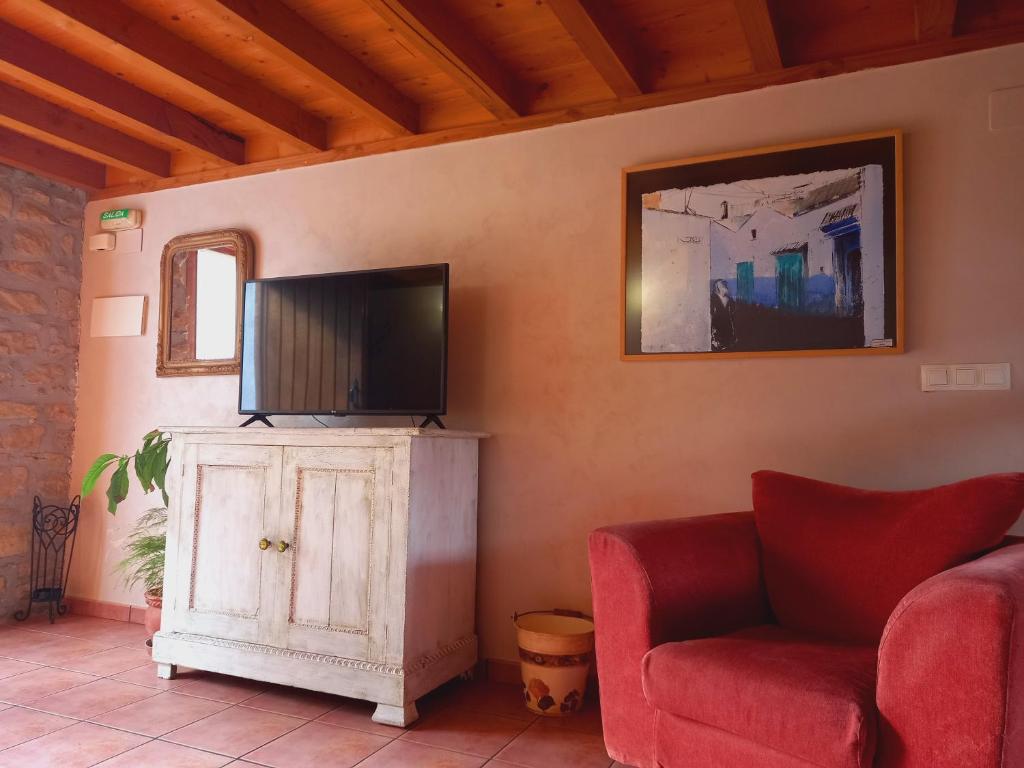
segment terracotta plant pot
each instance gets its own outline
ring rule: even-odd
[[[552,611],[535,611],[515,616],[521,668],[523,693],[527,708],[536,714],[551,717],[560,717],[573,714],[581,708],[585,694],[589,669],[593,657],[594,641],[594,624],[592,618],[576,611],[556,610]]]
[[[144,625],[150,638],[159,630],[161,625],[162,603],[162,596],[150,593],[146,593],[144,596],[147,606]]]

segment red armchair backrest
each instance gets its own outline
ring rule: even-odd
[[[766,590],[777,620],[784,627],[848,641],[878,643],[891,612],[910,590],[934,575],[975,558],[1000,544],[1024,507],[1024,473],[991,475],[926,490],[891,492],[860,490],[776,472],[762,471],[753,474],[755,520],[761,543]]]

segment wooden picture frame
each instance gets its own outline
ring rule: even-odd
[[[236,228],[182,235],[172,238],[164,247],[161,258],[160,281],[160,308],[157,347],[156,373],[157,377],[239,374],[240,368],[243,301],[245,281],[253,278],[254,247],[250,236],[245,232]],[[172,359],[172,314],[171,310],[173,261],[176,254],[203,249],[215,250],[229,247],[235,257],[235,284],[236,298],[235,344],[233,357],[218,359]]]
[[[905,350],[902,131],[894,129],[628,167],[622,170],[622,249],[620,311],[620,351],[622,360],[680,360],[793,356],[899,354]]]

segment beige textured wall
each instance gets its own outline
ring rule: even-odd
[[[259,277],[440,261],[453,263],[449,425],[492,432],[481,453],[479,622],[485,656],[514,658],[511,612],[547,606],[589,607],[586,533],[599,525],[628,520],[711,513],[749,507],[749,472],[768,467],[869,487],[904,488],[941,483],[981,473],[1024,468],[1024,261],[1020,232],[1024,131],[988,132],[987,101],[990,90],[1024,84],[1024,45],[1002,49],[506,136],[90,204],[86,230],[94,230],[99,212],[116,204],[145,209],[145,252],[140,258],[87,254],[82,296],[147,293],[151,309],[145,338],[83,339],[74,476],[79,479],[92,457],[106,449],[127,450],[153,424],[237,424],[235,377],[156,380],[154,370],[158,262],[162,245],[175,234],[242,226],[255,238]],[[624,363],[619,360],[620,169],[625,165],[889,127],[903,127],[906,137],[907,355],[869,358],[816,358]],[[73,585],[81,596],[133,602],[111,573],[126,527],[146,502],[135,497],[115,521],[92,502]],[[1011,361],[1017,380],[1011,392],[921,394],[920,363]]]
[[[0,164],[0,619],[24,606],[28,587],[32,497],[38,494],[45,503],[65,505],[69,500],[68,490],[74,417],[81,268],[81,239],[85,193]]]

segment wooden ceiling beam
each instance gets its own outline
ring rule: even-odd
[[[278,0],[196,0],[201,7],[226,17],[253,38],[255,42],[327,90],[351,103],[353,107],[384,127],[393,135],[406,135],[418,132],[419,106],[292,10]]]
[[[103,164],[53,146],[0,126],[0,162],[43,176],[55,179],[73,186],[94,190],[102,189],[106,182],[106,170]]]
[[[115,0],[35,0],[34,8],[39,15],[100,47],[113,45],[159,67],[175,80],[216,100],[222,107],[250,118],[280,138],[308,149],[325,149],[327,145],[327,127],[325,122],[201,49],[179,38],[153,21]]]
[[[243,140],[211,125],[192,114],[15,27],[0,20],[0,71],[16,79],[27,82],[43,92],[51,93],[73,103],[78,104],[116,125],[128,127],[163,145],[199,154],[218,163],[239,164],[245,162],[245,148]]]
[[[955,19],[958,5],[957,0],[915,0],[914,8],[915,12],[916,38],[919,42],[947,39],[953,37]]]
[[[318,164],[536,129],[593,118],[695,101],[708,98],[865,70],[1024,42],[1024,25],[990,31],[956,36],[951,39],[850,56],[761,73],[755,73],[645,94],[635,97],[605,101],[529,115],[512,120],[496,121],[456,127],[405,137],[398,137],[334,148],[325,152],[256,162],[240,167],[201,171],[166,180],[143,181],[105,189],[93,195],[93,199],[103,199],[314,165]]]
[[[548,5],[611,90],[620,98],[637,96],[647,90],[647,77],[644,64],[635,41],[631,39],[621,20],[615,17],[614,12],[607,0],[548,0]]]
[[[170,154],[100,123],[91,120],[5,83],[0,82],[0,124],[43,141],[109,165],[113,165],[159,177],[170,177]]]
[[[435,0],[364,0],[367,4],[405,40],[435,65],[447,74],[474,99],[499,119],[512,119],[525,113],[525,101],[522,87],[505,67],[447,11],[439,7]]]
[[[765,72],[781,69],[783,65],[777,38],[767,0],[733,0],[750,51],[754,72]]]

